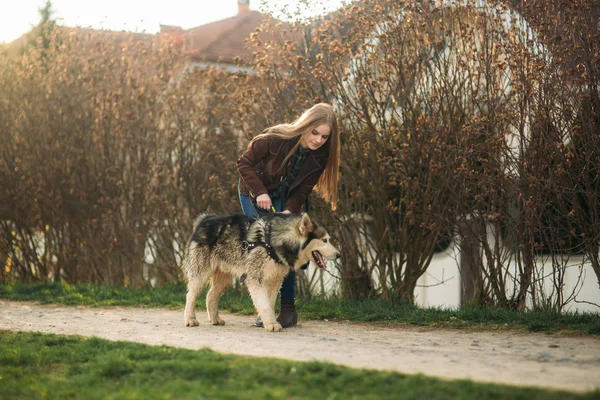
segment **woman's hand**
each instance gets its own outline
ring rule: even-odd
[[[256,198],[256,202],[259,207],[266,210],[270,210],[272,205],[272,202],[270,196],[265,193],[260,195]]]

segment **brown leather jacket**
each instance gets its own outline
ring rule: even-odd
[[[284,146],[286,140],[276,137],[270,137],[255,141],[252,145],[237,161],[237,168],[241,177],[240,190],[242,194],[249,195],[254,199],[258,196],[278,187],[281,180],[282,172],[281,166],[285,157]],[[293,213],[300,213],[302,206],[318,181],[325,168],[329,153],[329,141],[316,150],[310,152],[305,161],[302,168],[290,186],[286,206],[285,208]],[[291,139],[290,150],[297,142],[299,138]]]

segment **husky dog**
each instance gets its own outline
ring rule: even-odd
[[[214,325],[224,325],[224,321],[219,317],[218,302],[228,285],[232,283],[233,277],[244,278],[255,307],[267,331],[282,331],[282,326],[275,320],[274,307],[278,293],[284,278],[292,268],[298,270],[310,260],[322,269],[326,268],[325,259],[334,260],[340,257],[339,251],[330,244],[328,232],[305,213],[298,215],[277,213],[270,216],[257,218],[242,215],[222,216],[205,213],[198,216],[194,225],[194,230],[187,244],[181,268],[186,279],[188,288],[184,315],[185,325],[191,327],[199,325],[195,312],[197,296],[210,280],[210,289],[207,294],[206,303],[209,322]]]

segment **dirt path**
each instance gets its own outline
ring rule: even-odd
[[[223,314],[226,326],[214,327],[205,323],[206,313],[199,312],[200,327],[184,328],[182,310],[127,308],[99,308],[52,306],[0,300],[0,330],[37,331],[61,334],[73,334],[144,343],[152,345],[167,345],[193,349],[208,347],[219,352],[255,356],[266,356],[304,361],[319,360],[354,367],[396,371],[411,374],[416,373],[445,378],[463,378],[478,381],[562,389],[573,391],[585,391],[600,387],[600,339],[585,337],[562,337],[543,334],[527,334],[504,332],[468,332],[411,328],[388,328],[347,322],[303,321],[300,327],[286,329],[280,333],[268,333],[259,328],[250,327],[255,317]]]

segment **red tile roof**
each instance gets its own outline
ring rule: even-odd
[[[233,63],[234,57],[239,57],[245,62],[249,62],[252,58],[252,54],[250,50],[246,48],[246,39],[260,26],[267,16],[256,11],[250,10],[240,13],[233,17],[196,27],[191,29],[186,32],[186,43],[187,51],[193,59],[205,61]]]
[[[261,26],[263,22],[270,18],[269,15],[248,9],[247,4],[240,4],[238,14],[232,17],[210,23],[186,30],[175,26],[161,26],[161,34],[168,38],[176,45],[181,46],[183,52],[194,61],[201,61],[215,63],[235,64],[235,58],[239,57],[244,64],[249,64],[253,58],[253,50],[247,47],[247,39]],[[271,19],[271,23],[282,24],[282,29],[291,29],[290,25],[276,19]]]

